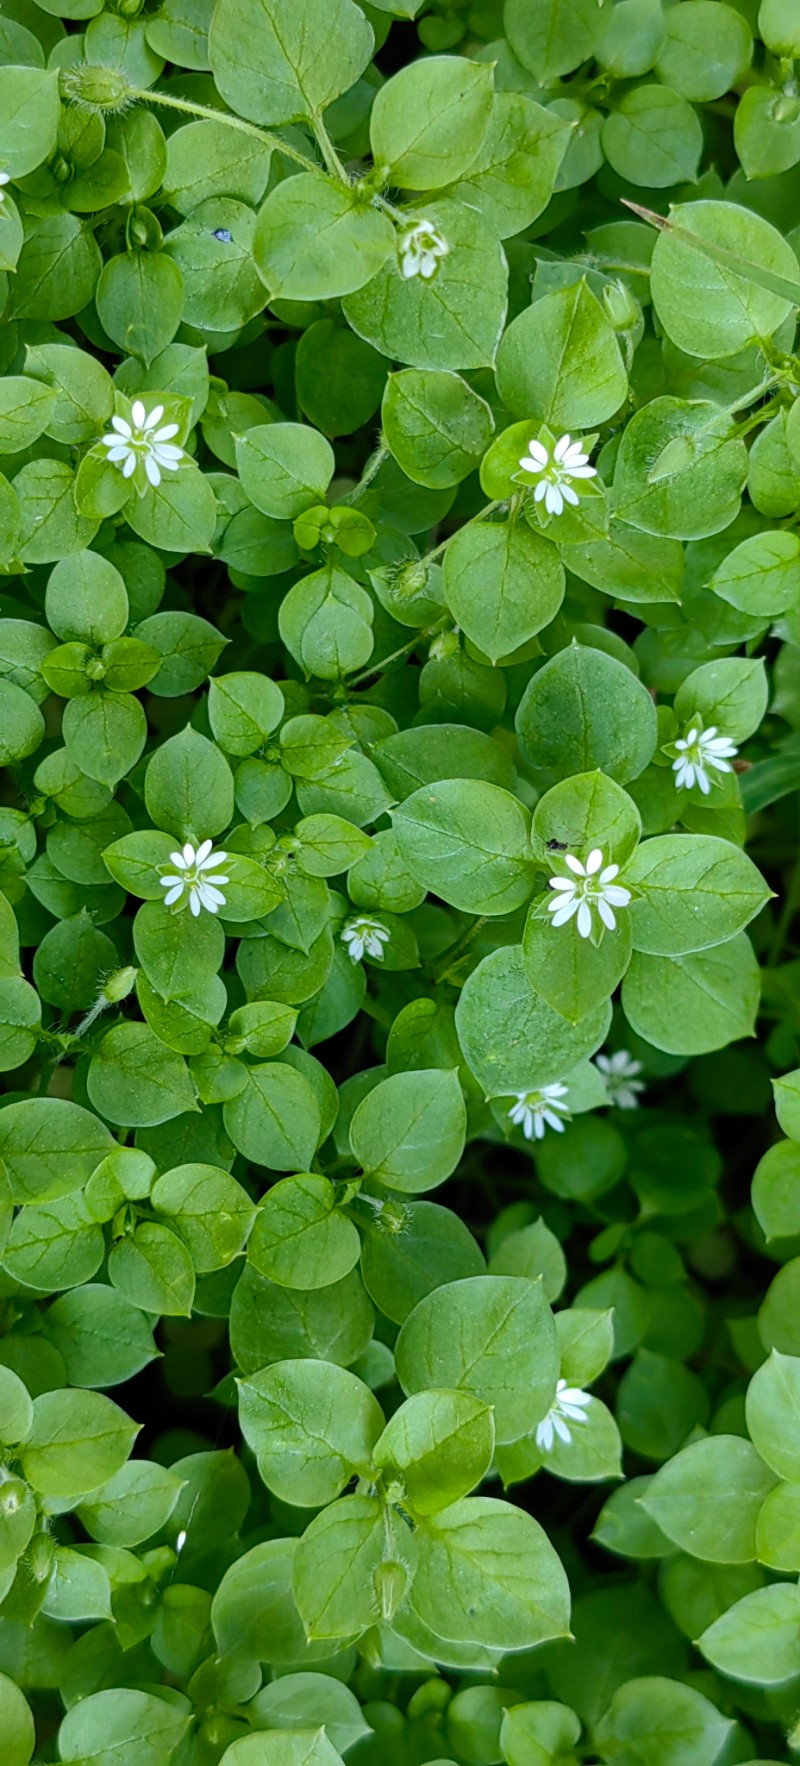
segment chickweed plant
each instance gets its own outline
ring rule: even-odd
[[[0,57],[0,1763],[19,1766],[769,1766],[800,1759],[800,299],[800,5],[797,0],[47,0],[1,0]]]

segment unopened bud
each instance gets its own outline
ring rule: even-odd
[[[409,1579],[408,1571],[402,1563],[390,1560],[379,1564],[374,1573],[373,1582],[381,1617],[386,1622],[392,1621],[408,1589]]]
[[[108,976],[103,986],[102,992],[103,1002],[110,1005],[120,1003],[130,994],[136,982],[138,971],[135,966],[127,966],[113,972]]]
[[[454,630],[450,630],[437,635],[431,643],[429,654],[430,660],[437,662],[448,660],[457,654],[460,646],[458,633]]]
[[[54,1544],[48,1535],[40,1533],[33,1540],[30,1546],[28,1556],[28,1563],[32,1579],[40,1584],[48,1579],[52,1571],[54,1560]]]
[[[88,110],[108,114],[120,113],[131,103],[131,89],[125,75],[120,69],[91,63],[78,63],[61,71],[60,78],[61,95],[67,102]]]
[[[624,331],[632,329],[640,319],[641,314],[639,304],[633,294],[622,281],[606,284],[603,293],[603,303],[607,317],[615,330]]]

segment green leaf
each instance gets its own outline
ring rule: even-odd
[[[259,212],[253,240],[254,264],[272,302],[278,299],[305,301],[326,300],[353,294],[377,275],[392,250],[394,235],[390,220],[377,210],[358,202],[352,192],[332,182],[303,173],[284,180],[271,191]]]
[[[646,84],[624,94],[603,127],[602,142],[605,155],[615,172],[631,183],[658,189],[695,181],[703,142],[699,119],[688,101],[669,85]]]
[[[498,1442],[513,1440],[532,1429],[550,1407],[555,1394],[558,1354],[554,1323],[541,1283],[510,1276],[478,1276],[442,1285],[418,1303],[403,1326],[395,1350],[398,1377],[405,1393],[412,1395],[432,1387],[463,1391],[493,1407]]]
[[[402,1192],[415,1193],[435,1187],[453,1173],[463,1152],[466,1127],[466,1111],[457,1072],[438,1069],[395,1074],[380,1083],[361,1101],[353,1117],[350,1132],[353,1155],[372,1180]]]
[[[292,1538],[274,1540],[260,1544],[245,1553],[228,1568],[222,1577],[212,1603],[212,1623],[220,1653],[236,1653],[256,1660],[304,1665],[331,1654],[328,1645],[308,1645],[292,1591],[292,1570],[297,1541]]]
[[[776,228],[755,212],[732,203],[702,200],[696,203],[678,205],[672,212],[669,226],[658,233],[652,264],[651,288],[656,312],[668,336],[682,351],[695,356],[726,357],[734,354],[755,338],[772,336],[800,299],[800,274],[795,256]]]
[[[750,1442],[737,1436],[713,1435],[687,1446],[663,1466],[651,1481],[642,1503],[647,1513],[678,1547],[707,1562],[724,1564],[747,1563],[756,1558],[755,1529],[760,1506],[777,1479]]]
[[[492,438],[495,423],[489,405],[458,375],[444,371],[409,370],[389,375],[380,412],[387,443],[401,468],[413,481],[435,488],[446,488],[463,480],[477,464]]]
[[[340,1645],[359,1636],[381,1618],[392,1618],[396,1595],[405,1593],[416,1554],[414,1538],[399,1517],[374,1497],[354,1495],[338,1500],[310,1522],[296,1550],[293,1577],[294,1594],[310,1642]]]
[[[81,1504],[79,1512],[82,1523],[91,1536],[102,1544],[127,1547],[134,1546],[151,1537],[165,1524],[174,1508],[182,1487],[182,1481],[172,1471],[146,1461],[132,1461],[127,1464],[85,1502]]]
[[[366,1232],[362,1247],[361,1272],[365,1286],[383,1313],[397,1323],[402,1323],[420,1299],[438,1286],[482,1273],[485,1265],[477,1243],[461,1220],[453,1212],[434,1203],[414,1201],[404,1204],[402,1228],[399,1232],[382,1230],[382,1217]]]
[[[108,1263],[109,1279],[131,1305],[147,1312],[188,1318],[191,1314],[195,1288],[194,1266],[188,1250],[176,1234],[159,1224],[144,1219],[131,1236],[122,1239],[112,1247]]]
[[[671,1055],[702,1055],[753,1033],[760,996],[760,972],[750,940],[743,933],[714,948],[681,956],[652,956],[634,951],[623,985],[622,1004],[629,1023],[639,1036]]]
[[[703,400],[687,401],[663,397],[655,399],[637,413],[626,428],[617,458],[613,491],[617,514],[627,523],[646,532],[680,539],[700,539],[726,529],[737,516],[748,467],[745,444],[733,434],[730,417],[715,404]]]
[[[740,849],[713,835],[668,835],[642,843],[624,871],[625,882],[635,890],[630,912],[635,950],[653,954],[679,956],[725,943],[746,926],[769,898],[769,890],[752,862]]]
[[[169,135],[166,146],[166,166],[162,185],[170,204],[182,214],[188,214],[207,198],[223,193],[244,202],[256,204],[263,197],[269,175],[271,150],[257,139],[241,134],[222,121],[193,121]]]
[[[324,1726],[313,1731],[304,1727],[293,1734],[281,1733],[278,1729],[270,1733],[245,1735],[231,1743],[221,1758],[228,1766],[342,1766],[341,1757],[327,1735]],[[274,1691],[284,1690],[282,1681],[280,1689],[276,1686]]]
[[[479,152],[458,184],[459,198],[477,206],[502,239],[528,228],[549,202],[570,136],[569,126],[554,110],[546,109],[522,92],[497,91],[493,97],[488,130]]]
[[[147,1127],[168,1121],[184,1112],[196,1109],[195,1092],[185,1062],[181,1056],[166,1048],[145,1024],[123,1021],[107,1032],[91,1060],[87,1084],[89,1096],[101,1115],[110,1121],[128,1126]]]
[[[139,252],[114,256],[105,264],[96,289],[97,312],[103,328],[124,353],[139,357],[147,367],[172,340],[179,326],[184,308],[184,281],[177,263],[166,253]]]
[[[613,416],[627,396],[627,376],[615,333],[598,300],[584,279],[569,287],[544,295],[515,318],[504,334],[497,358],[497,378],[501,399],[514,416],[546,423],[556,430],[584,430]]]
[[[59,1731],[59,1749],[63,1762],[80,1762],[80,1766],[121,1766],[132,1744],[137,1749],[137,1766],[162,1766],[185,1735],[190,1721],[190,1707],[182,1694],[175,1692],[167,1699],[139,1689],[120,1687],[91,1693],[66,1714]]]
[[[448,606],[459,626],[493,663],[508,656],[554,620],[563,599],[565,580],[563,567],[552,542],[518,521],[469,524],[456,533],[445,554],[444,585]]]
[[[0,1156],[4,1160],[16,1203],[51,1201],[81,1188],[114,1142],[107,1127],[82,1106],[63,1099],[31,1097],[4,1106],[0,1114]]]
[[[210,1165],[194,1163],[177,1166],[156,1179],[150,1194],[151,1203],[157,1215],[164,1216],[189,1249],[195,1270],[200,1274],[226,1266],[241,1251],[249,1233],[256,1209],[240,1184],[226,1172]]]
[[[33,171],[49,157],[56,145],[60,113],[60,108],[57,70],[46,71],[39,67],[2,66],[0,72],[0,159],[12,177],[18,178]]]
[[[770,1357],[755,1373],[748,1388],[746,1403],[747,1428],[755,1447],[767,1464],[784,1479],[796,1480],[800,1469],[800,1361],[795,1357],[783,1355],[774,1347]]]
[[[476,210],[455,201],[439,199],[425,207],[426,236],[430,225],[446,249],[436,260],[436,273],[428,280],[418,273],[403,276],[403,260],[409,261],[407,243],[420,223],[414,210],[407,211],[407,227],[398,234],[398,248],[364,286],[347,296],[343,304],[344,315],[358,335],[385,355],[420,369],[474,369],[493,365],[506,314],[507,272],[505,257],[495,232]]]
[[[23,1382],[11,1369],[0,1365],[0,1436],[4,1443],[16,1444],[24,1441],[31,1431],[34,1417],[33,1406],[27,1390]]]
[[[119,1293],[105,1284],[89,1282],[57,1298],[47,1309],[46,1334],[62,1357],[70,1384],[90,1388],[111,1386],[129,1380],[156,1358],[157,1351],[149,1321]]]
[[[7,376],[0,384],[0,452],[10,454],[27,449],[47,429],[56,399],[56,392],[51,388],[26,376]]]
[[[317,1146],[320,1130],[320,1111],[316,1096],[304,1075],[285,1063],[273,1062],[248,1068],[247,1082],[242,1091],[224,1106],[225,1127],[236,1147],[250,1160],[275,1171],[293,1171],[308,1168]]]
[[[624,1682],[615,1693],[610,1706],[596,1729],[597,1745],[618,1766],[674,1766],[712,1766],[719,1758],[733,1727],[704,1695],[691,1686],[661,1677],[647,1676]]]
[[[372,623],[374,614],[373,604],[367,592],[329,557],[325,565],[296,583],[282,602],[279,615],[279,629],[285,645],[307,676],[337,681],[367,663],[373,651]]]
[[[316,116],[357,80],[372,55],[373,32],[354,0],[334,0],[324,13],[309,0],[223,0],[214,10],[209,37],[210,60],[218,90],[235,111],[260,123],[283,123]]]
[[[224,755],[206,738],[188,726],[181,733],[165,741],[149,761],[145,781],[145,798],[150,815],[156,824],[182,839],[194,837],[196,841],[218,834],[233,818],[233,777]]]
[[[702,1634],[697,1645],[710,1664],[721,1673],[734,1679],[767,1687],[778,1686],[795,1679],[800,1671],[800,1591],[795,1584],[779,1584],[754,1591],[735,1603]]]
[[[72,1498],[95,1489],[109,1479],[126,1462],[139,1429],[118,1406],[105,1396],[94,1391],[48,1391],[36,1398],[33,1407],[33,1421],[20,1454],[24,1476],[41,1496],[53,1498]]]
[[[326,1287],[343,1279],[358,1261],[361,1246],[356,1226],[335,1205],[335,1191],[326,1178],[311,1173],[282,1179],[269,1190],[256,1215],[248,1246],[248,1261],[263,1275],[285,1287],[307,1291]]]
[[[419,1535],[419,1561],[410,1596],[412,1610],[434,1634],[456,1642],[478,1641],[491,1648],[514,1651],[569,1634],[569,1590],[565,1572],[544,1531],[531,1516],[495,1498],[479,1497],[455,1503],[427,1520]]]
[[[493,916],[510,912],[529,898],[533,884],[533,871],[529,855],[529,827],[527,811],[510,793],[478,780],[446,779],[412,793],[394,814],[394,828],[401,856],[411,873],[430,890],[461,910]]]
[[[310,426],[298,424],[272,424],[249,429],[244,436],[235,438],[237,467],[248,496],[265,514],[284,519],[293,519],[325,495],[334,470],[334,455],[329,443]]]
[[[239,1382],[239,1413],[242,1432],[257,1458],[260,1473],[268,1488],[281,1499],[303,1507],[321,1508],[338,1497],[353,1475],[368,1476],[373,1448],[381,1433],[385,1419],[370,1390],[352,1374],[326,1361],[305,1360],[279,1362]]]
[[[708,586],[727,603],[741,611],[759,617],[772,618],[786,611],[800,600],[800,540],[796,535],[779,530],[759,533],[743,541],[727,554],[714,572]]]
[[[518,708],[516,723],[525,758],[561,778],[597,768],[623,784],[639,775],[652,757],[656,742],[657,724],[655,707],[649,694],[629,668],[605,652],[574,642],[550,659],[529,682]]]
[[[325,1746],[345,1752],[372,1733],[355,1696],[343,1683],[324,1673],[289,1673],[263,1687],[250,1708],[260,1722],[267,1721],[270,1733],[260,1737],[265,1744],[286,1749],[292,1740],[285,1731],[305,1730],[318,1722],[325,1728]],[[285,1766],[296,1766],[290,1754]],[[314,1745],[322,1747],[322,1740],[317,1734]],[[273,1723],[280,1734],[272,1729]]]
[[[570,1023],[535,991],[528,976],[521,946],[513,946],[499,949],[481,961],[466,981],[455,1013],[458,1034],[467,1064],[488,1097],[507,1097],[563,1078],[586,1056],[594,1053],[605,1038],[610,1009],[604,1001],[577,1023]]]
[[[494,1446],[494,1426],[491,1408],[464,1391],[427,1391],[408,1399],[394,1414],[373,1448],[374,1465],[399,1478],[418,1517],[432,1515],[470,1493],[482,1480],[491,1465]]]
[[[227,753],[239,756],[252,754],[263,745],[266,738],[280,721],[283,714],[284,700],[281,690],[267,677],[259,673],[243,671],[218,677],[209,683],[209,719],[215,739]]]
[[[437,56],[411,63],[380,87],[370,114],[370,139],[374,161],[402,188],[425,191],[440,188],[459,179],[470,168],[485,140],[492,108],[493,78],[491,66],[459,57]]]
[[[508,0],[505,12],[505,25],[510,46],[517,58],[541,86],[547,86],[562,75],[570,72],[591,57],[601,35],[604,22],[595,9],[595,0]]]

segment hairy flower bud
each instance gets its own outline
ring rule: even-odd
[[[80,63],[62,70],[60,77],[61,97],[67,102],[81,108],[103,114],[116,114],[126,109],[132,101],[130,84],[121,69],[88,63]]]

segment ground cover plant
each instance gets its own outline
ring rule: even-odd
[[[0,40],[0,1754],[3,1766],[419,1766],[772,1766],[800,1757],[800,363],[800,10],[795,0],[131,0],[2,0]]]

